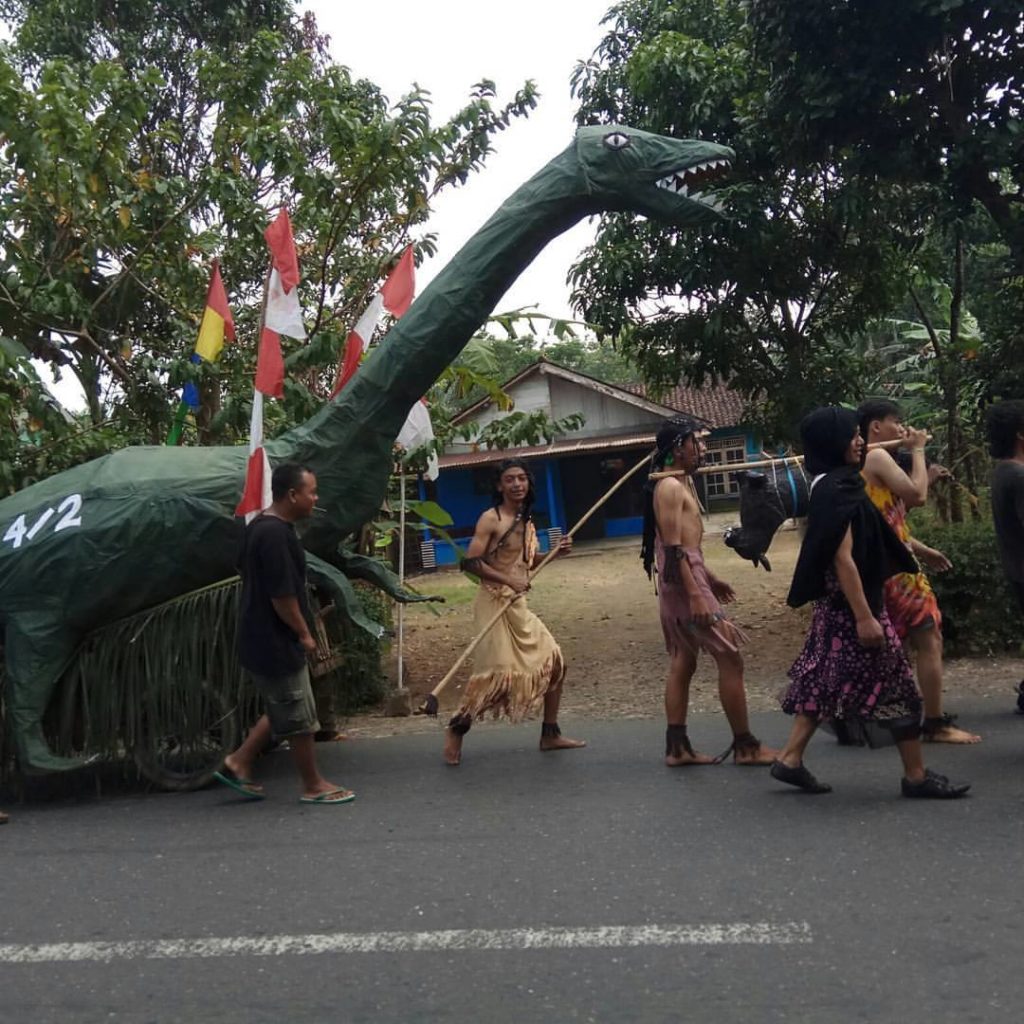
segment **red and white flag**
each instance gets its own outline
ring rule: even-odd
[[[286,209],[282,209],[264,233],[271,255],[271,266],[258,355],[250,430],[250,453],[244,490],[234,514],[245,515],[247,522],[272,503],[271,470],[263,444],[263,396],[284,398],[284,366],[280,343],[280,334],[297,339],[306,338],[298,296],[299,269],[290,220]]]
[[[386,279],[381,289],[385,308],[397,319],[403,316],[411,305],[415,294],[415,268],[413,247],[410,243],[406,248],[399,260]]]
[[[422,399],[413,405],[405,423],[396,440],[396,444],[402,447],[406,452],[410,452],[434,440],[434,434],[427,404]],[[436,452],[431,451],[427,459],[426,477],[430,480],[436,480],[439,474],[439,465]]]
[[[331,397],[337,395],[357,370],[362,357],[369,345],[380,318],[383,304],[383,298],[380,292],[375,292],[368,306],[348,336],[343,357],[340,363]]]
[[[363,355],[369,346],[383,309],[387,309],[397,320],[407,311],[413,300],[415,289],[415,273],[413,253],[413,246],[409,244],[379,290],[375,292],[361,317],[348,336],[342,359],[339,365],[331,398],[335,397],[349,381],[356,371]]]

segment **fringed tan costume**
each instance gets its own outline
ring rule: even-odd
[[[547,693],[561,685],[565,675],[565,667],[560,648],[542,621],[528,607],[524,595],[511,603],[501,618],[480,641],[473,658],[474,670],[467,684],[464,700],[455,717],[464,721],[483,718],[490,712],[494,718],[505,717],[516,722],[537,711]],[[485,558],[486,562],[500,572],[514,578],[527,579],[538,545],[535,527],[531,521],[524,526],[517,524]],[[481,580],[474,607],[474,622],[478,634],[515,592],[509,587]]]

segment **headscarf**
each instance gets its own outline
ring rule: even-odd
[[[854,411],[838,407],[827,407],[813,411],[800,424],[806,472],[815,478],[809,504],[807,530],[802,544],[787,601],[793,608],[826,595],[826,577],[848,528],[852,529],[852,555],[860,577],[866,600],[873,614],[878,615],[882,609],[884,580],[895,573],[917,571],[916,562],[868,497],[859,466],[846,463],[846,453],[858,430],[858,420]]]
[[[657,432],[655,441],[656,447],[652,457],[652,469],[659,471],[664,469],[668,457],[677,445],[682,444],[690,436],[704,430],[703,426],[697,419],[684,415],[677,415],[666,420]],[[652,575],[655,553],[656,522],[654,512],[654,491],[657,481],[647,480],[644,490],[644,516],[641,555],[643,566],[649,579]]]

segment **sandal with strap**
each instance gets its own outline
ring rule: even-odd
[[[776,760],[771,764],[770,775],[777,780],[796,787],[812,794],[824,794],[832,791],[832,786],[821,782],[802,764],[795,768],[785,765],[781,760]]]
[[[901,779],[901,790],[902,796],[910,798],[939,799],[955,799],[964,796],[971,787],[969,783],[953,783],[945,776],[926,768],[924,779],[915,783],[905,777]]]

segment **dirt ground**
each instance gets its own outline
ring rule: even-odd
[[[638,538],[580,544],[573,554],[546,567],[529,594],[530,606],[540,615],[562,646],[569,667],[562,718],[661,717],[666,660],[654,592],[640,565]],[[739,599],[730,612],[751,638],[744,650],[748,698],[751,710],[774,710],[790,666],[802,644],[810,609],[791,610],[784,604],[799,545],[796,529],[781,531],[769,552],[773,570],[771,574],[744,561],[723,544],[720,523],[711,522],[705,541],[705,558],[711,570],[731,583]],[[431,691],[473,637],[471,604],[476,588],[460,573],[439,571],[410,581],[420,592],[445,596],[445,604],[410,606],[405,613],[405,682],[415,696]],[[955,711],[958,692],[982,696],[1013,706],[1013,687],[1024,675],[1024,658],[972,659],[946,661],[947,710]],[[346,727],[352,735],[379,735],[438,727],[432,720],[388,718],[379,712],[350,719]],[[720,712],[714,662],[703,655],[690,693],[693,712]],[[442,713],[457,706],[470,666],[465,666],[442,698]]]

